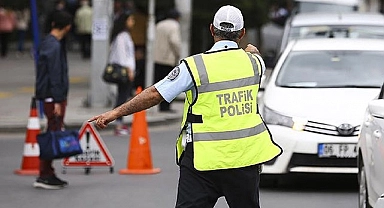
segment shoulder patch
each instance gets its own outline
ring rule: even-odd
[[[172,81],[180,74],[180,70],[179,67],[175,67],[168,75],[167,78]]]

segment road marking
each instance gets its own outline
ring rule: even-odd
[[[83,83],[87,82],[87,78],[83,77],[70,77],[70,80],[69,80],[71,84],[82,83]]]
[[[19,87],[19,92],[26,93],[34,93],[34,89],[35,91],[34,87],[21,87],[20,89]]]
[[[0,98],[8,98],[12,96],[12,93],[6,92],[0,92]]]

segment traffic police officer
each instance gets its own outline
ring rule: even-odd
[[[250,44],[244,51],[238,45],[245,32],[243,18],[240,10],[235,7],[227,5],[220,8],[216,13],[210,28],[215,43],[209,51],[186,58],[165,78],[117,108],[92,118],[88,121],[96,121],[96,125],[101,128],[105,128],[107,124],[122,115],[128,115],[151,107],[163,101],[170,102],[182,92],[186,94],[183,117],[180,134],[177,140],[177,162],[180,167],[180,174],[176,206],[177,208],[192,207],[198,208],[207,207],[214,207],[219,197],[224,196],[229,206],[236,208],[259,208],[259,181],[260,165],[273,159],[281,154],[282,150],[273,140],[258,111],[257,102],[257,96],[262,74],[265,69],[264,63],[256,48]]]

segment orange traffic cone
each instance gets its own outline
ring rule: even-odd
[[[127,169],[122,169],[118,172],[121,174],[155,174],[160,172],[160,168],[153,168],[151,156],[150,145],[150,141],[148,132],[146,119],[146,115],[145,111],[134,113],[133,118],[130,143],[129,148],[129,152],[127,162]],[[138,87],[136,94],[138,94],[142,91],[141,87]]]
[[[25,142],[24,147],[23,157],[21,167],[22,168],[14,171],[15,174],[24,175],[38,175],[39,173],[39,146],[38,146],[36,137],[40,132],[40,126],[36,105],[36,99],[33,97],[32,99],[30,112],[30,116],[28,120],[27,130]]]

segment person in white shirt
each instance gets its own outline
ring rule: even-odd
[[[17,48],[19,53],[22,54],[24,53],[24,45],[25,41],[26,33],[27,32],[30,19],[30,12],[28,8],[25,8],[16,12],[16,17],[17,21],[16,25],[18,36],[18,48]]]
[[[132,87],[134,79],[135,73],[135,51],[134,44],[130,35],[129,30],[134,26],[135,22],[134,16],[129,12],[125,12],[119,16],[119,18],[115,20],[111,35],[111,45],[109,58],[108,62],[111,64],[117,64],[128,69],[128,74],[130,82],[117,84],[117,95],[116,99],[115,106],[116,107],[124,103],[132,94]],[[129,132],[127,125],[123,125],[123,117],[121,117],[116,120],[115,135],[119,136],[122,135],[127,135]]]
[[[91,45],[92,23],[92,19],[93,11],[91,6],[90,5],[89,0],[81,0],[80,3],[81,3],[81,7],[76,11],[74,20],[76,27],[76,31],[79,37],[79,40],[81,48],[82,58],[86,59],[90,58],[91,52]]]
[[[156,28],[156,35],[154,43],[154,60],[155,64],[154,75],[154,81],[157,82],[164,78],[168,74],[169,74],[176,65],[179,60],[181,44],[180,26],[179,22],[180,14],[176,9],[172,9],[167,13],[167,18],[157,23]],[[159,106],[159,111],[164,112],[172,112],[169,102],[162,102]]]

